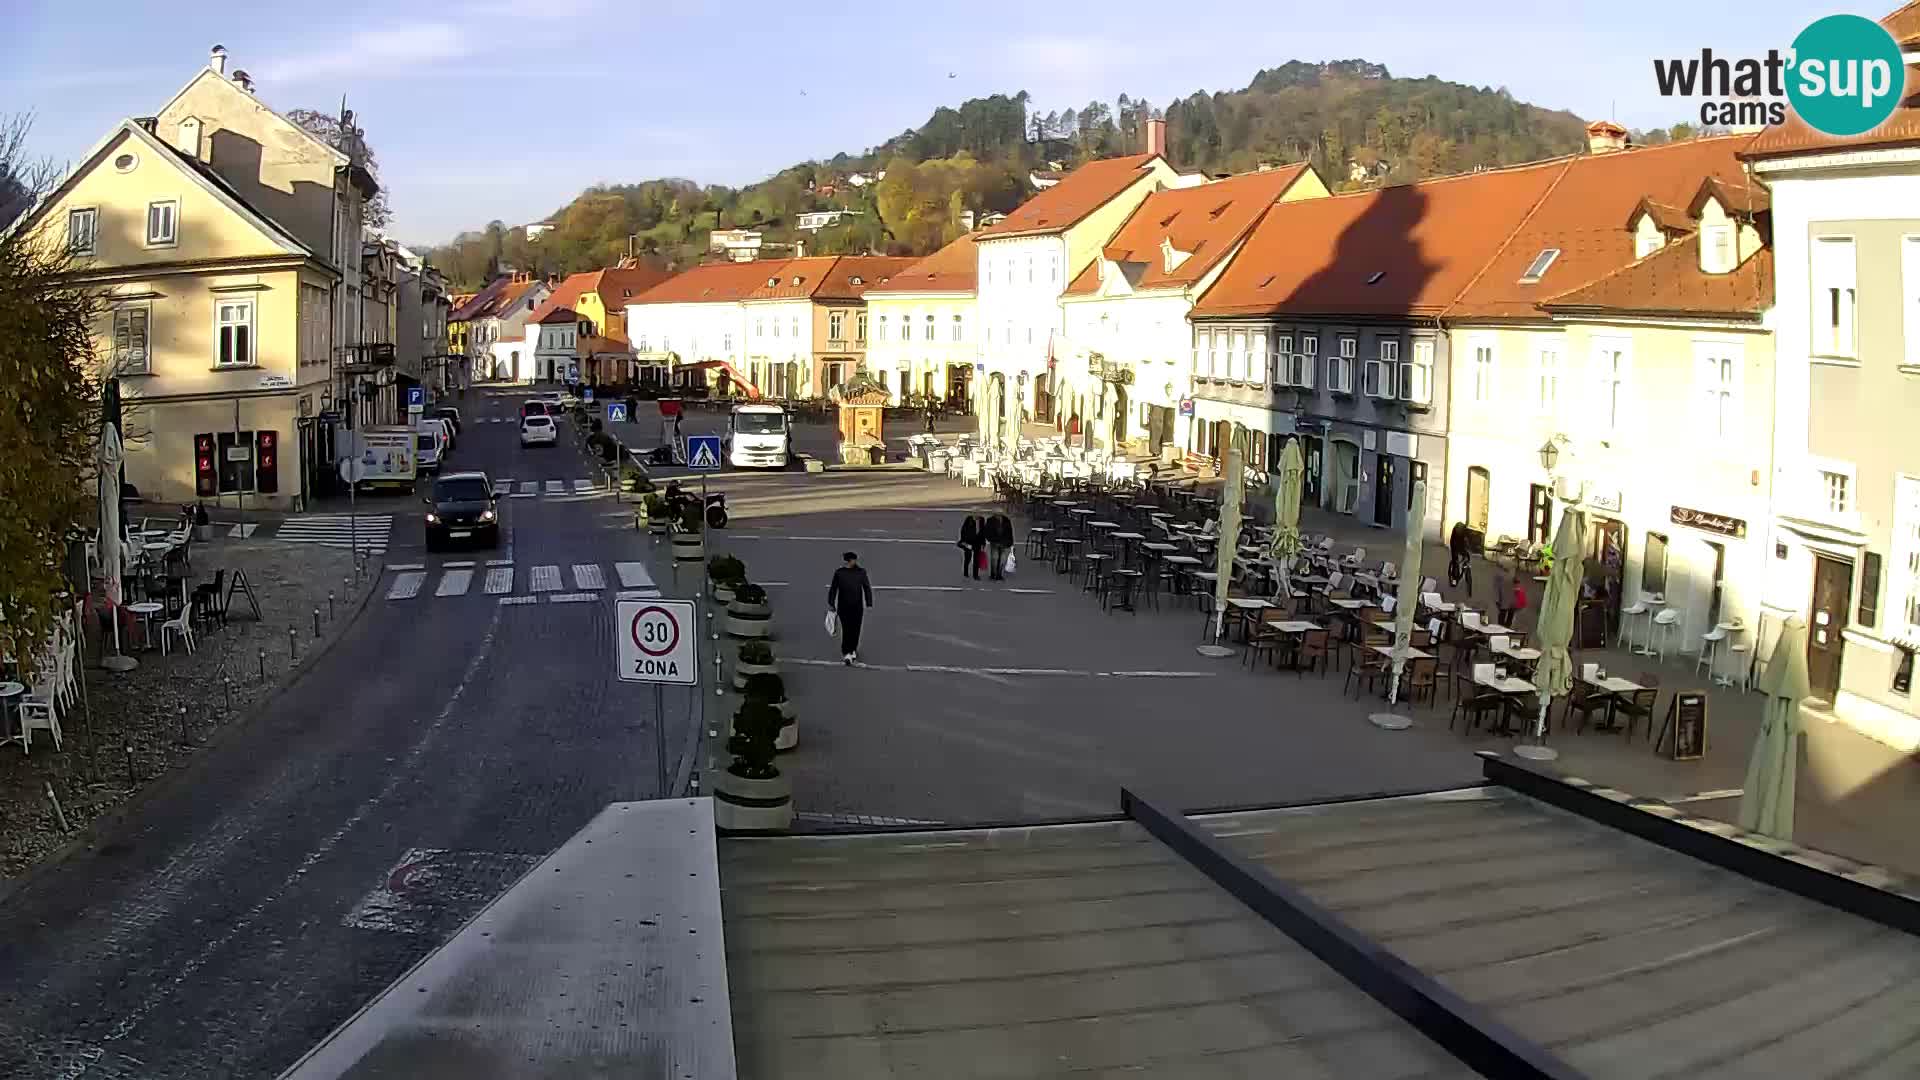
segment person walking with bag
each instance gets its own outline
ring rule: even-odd
[[[828,613],[839,628],[844,665],[852,666],[857,659],[865,610],[873,605],[873,593],[866,569],[859,566],[856,552],[843,552],[843,565],[835,570],[831,579],[827,596]]]
[[[957,544],[964,551],[963,578],[971,576],[975,580],[979,579],[985,539],[985,525],[978,515],[969,514],[962,523]]]
[[[1003,513],[997,512],[988,517],[985,527],[985,540],[990,550],[990,580],[1003,580],[1008,557],[1014,542],[1013,528],[1010,519]]]

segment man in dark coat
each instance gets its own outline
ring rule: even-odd
[[[991,580],[1004,580],[1004,570],[1007,556],[1014,543],[1014,531],[1010,520],[1005,514],[997,512],[987,518],[985,526],[985,540],[990,550],[989,561]]]
[[[979,569],[982,547],[985,542],[985,527],[980,516],[969,514],[964,520],[960,530],[958,546],[964,551],[963,578],[971,576],[976,581],[979,577]]]
[[[835,613],[840,627],[843,663],[850,666],[856,661],[865,610],[873,605],[873,593],[866,570],[858,565],[856,552],[843,552],[843,565],[834,571],[827,595],[828,608]]]

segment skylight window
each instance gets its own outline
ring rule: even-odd
[[[859,275],[854,275],[850,277],[850,284],[857,286],[863,284],[863,278]]]
[[[778,283],[777,277],[768,277],[766,284],[768,288],[776,287]]]
[[[1276,275],[1269,275],[1260,283],[1259,288],[1263,289],[1271,285],[1275,280]]]
[[[1560,249],[1548,248],[1542,250],[1531,263],[1520,279],[1520,283],[1527,284],[1538,282],[1557,258],[1560,253]]]
[[[1232,205],[1230,200],[1219,205],[1210,212],[1210,218],[1216,219],[1226,212]]]
[[[1376,271],[1369,276],[1366,282],[1367,285],[1373,285],[1378,283],[1385,277],[1385,271]]]

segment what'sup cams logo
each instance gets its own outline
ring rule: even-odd
[[[1770,49],[1765,57],[1728,59],[1703,48],[1698,58],[1653,60],[1659,94],[1675,98],[1704,98],[1698,113],[1701,124],[1717,128],[1784,124],[1788,104],[1812,128],[1832,136],[1852,136],[1872,130],[1891,115],[1904,93],[1905,73],[1901,47],[1880,24],[1857,15],[1842,14],[1823,17],[1802,30],[1785,53]]]

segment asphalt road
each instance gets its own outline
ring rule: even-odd
[[[0,905],[0,1077],[273,1077],[448,935],[510,881],[612,802],[658,795],[652,694],[613,677],[612,575],[588,602],[505,604],[476,585],[464,594],[389,600],[383,587],[344,638],[250,723],[234,728],[88,850],[34,877]],[[521,450],[513,423],[479,423],[489,415],[513,416],[517,398],[482,389],[468,395],[468,425],[450,466],[527,480],[566,480],[568,495],[502,501],[506,538],[499,552],[424,552],[418,502],[385,501],[397,518],[387,564],[423,563],[440,579],[444,562],[513,559],[516,595],[527,595],[528,567],[654,563],[655,553],[605,495],[571,495],[571,481],[597,475],[571,448]],[[683,781],[694,729],[685,695],[668,694],[667,750]]]

